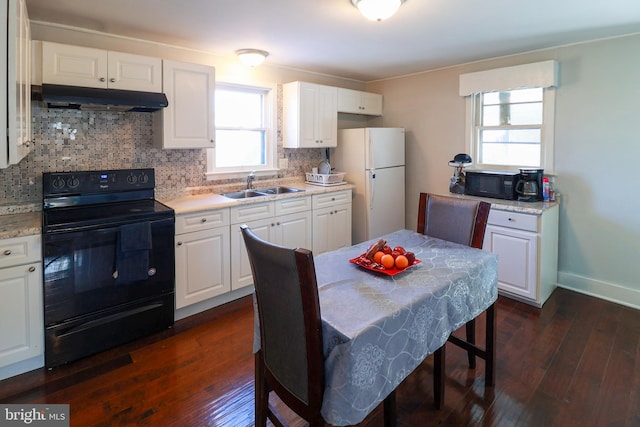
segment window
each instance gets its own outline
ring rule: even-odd
[[[541,167],[541,134],[543,118],[543,88],[534,88],[500,92],[481,93],[475,96],[475,122],[474,131],[476,163],[505,166]]]
[[[557,85],[558,65],[556,61],[545,61],[536,63],[460,75],[460,96],[467,96],[467,114],[466,149],[473,159],[475,168],[507,169],[522,168],[543,168],[548,173],[553,173],[553,150],[555,91]]]
[[[225,177],[233,177],[238,174],[245,174],[249,171],[271,171],[275,170],[276,148],[276,142],[273,136],[273,122],[274,110],[273,105],[275,96],[273,88],[224,83],[217,83],[215,97],[215,111],[216,143],[214,149],[209,149],[207,154],[208,176]]]

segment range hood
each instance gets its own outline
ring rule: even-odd
[[[47,103],[49,108],[66,108],[88,110],[150,112],[159,110],[168,106],[167,97],[162,93],[158,93],[112,89],[107,89],[48,84],[43,84],[41,90],[42,100]]]

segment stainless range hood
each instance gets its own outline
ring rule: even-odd
[[[89,110],[114,111],[153,112],[167,107],[169,103],[164,93],[158,93],[110,89],[106,89],[48,84],[43,84],[41,91],[42,100],[51,108],[65,108]]]

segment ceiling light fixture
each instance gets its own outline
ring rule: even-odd
[[[239,59],[244,65],[252,67],[256,67],[264,62],[269,53],[263,50],[253,49],[240,49],[235,51],[235,52]]]
[[[351,0],[354,6],[356,6],[367,19],[375,21],[382,21],[394,15],[404,0]]]

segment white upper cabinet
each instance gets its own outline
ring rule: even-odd
[[[3,65],[0,69],[0,105],[2,109],[0,113],[0,127],[5,129],[3,138],[4,142],[0,142],[0,168],[5,168],[12,164],[16,164],[21,160],[32,150],[34,145],[31,136],[31,40],[29,20],[25,0],[9,0],[0,11],[2,21],[6,23],[5,31],[0,32],[0,57],[3,61]]]
[[[131,90],[149,92],[162,92],[162,60],[158,58],[77,46],[46,42],[42,42],[42,83],[88,87]]]
[[[337,146],[337,88],[303,82],[294,82],[283,85],[284,131],[284,148],[324,148]]]
[[[337,104],[338,112],[344,113],[381,116],[383,111],[383,99],[382,95],[372,93],[341,88],[337,88],[337,93],[338,99]]]
[[[194,148],[215,148],[215,69],[211,66],[163,60],[163,90],[168,100],[168,107],[160,111],[154,113],[154,138],[156,146],[163,148],[183,149]]]

